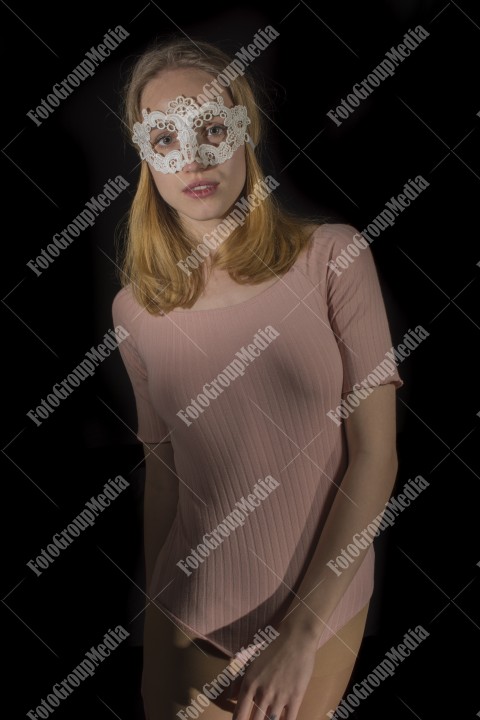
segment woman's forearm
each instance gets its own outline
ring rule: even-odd
[[[331,508],[319,541],[299,588],[279,627],[290,632],[319,636],[333,611],[348,587],[364,558],[368,547],[346,568],[341,570],[341,574],[328,564],[340,555],[342,549],[347,547],[356,533],[361,533],[384,508],[394,486],[397,469],[396,453],[383,454],[358,452],[349,465]]]

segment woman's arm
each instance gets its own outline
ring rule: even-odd
[[[352,580],[362,561],[361,555],[339,575],[326,564],[334,560],[352,540],[353,536],[365,529],[384,508],[394,486],[397,469],[395,414],[395,386],[391,383],[376,388],[363,400],[345,422],[349,458],[348,467],[334,500],[319,541],[306,573],[297,591],[297,597],[292,603],[280,625],[279,630],[298,636],[319,636],[333,611]]]
[[[312,674],[317,651],[318,637],[361,563],[360,557],[339,576],[327,566],[352,540],[353,535],[364,530],[383,509],[393,487],[397,468],[395,441],[395,386],[391,383],[376,388],[365,398],[346,421],[346,430],[349,458],[348,466],[329,513],[319,541],[297,593],[302,600],[294,599],[278,627],[279,635],[248,668],[243,680],[232,720],[247,720],[251,717],[252,703],[256,703],[255,720],[262,718],[268,709],[279,718],[284,707],[288,706],[288,719],[295,720]]]
[[[173,523],[176,513],[178,498],[178,479],[175,472],[172,444],[169,442],[158,444],[144,444],[145,462],[146,469],[144,503],[144,544],[147,593],[151,581],[156,560]]]

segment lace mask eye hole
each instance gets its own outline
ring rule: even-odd
[[[209,144],[218,145],[222,142],[226,140],[227,136],[227,129],[223,123],[214,123],[206,128],[205,133],[205,139]]]
[[[198,145],[206,144],[207,145],[214,145],[216,146],[227,139],[228,130],[224,123],[224,119],[223,116],[219,115],[214,116],[212,112],[206,111],[197,119],[201,121],[195,126]]]
[[[171,129],[170,128],[172,124],[168,124],[164,129],[156,129],[151,133],[150,142],[152,148],[155,152],[164,156],[170,151],[178,148],[179,144],[177,132],[175,128]]]

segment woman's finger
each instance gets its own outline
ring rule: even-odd
[[[251,711],[252,711],[256,687],[251,687],[244,681],[240,688],[236,707],[231,720],[251,720]]]

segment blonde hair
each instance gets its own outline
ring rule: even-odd
[[[177,212],[164,201],[156,188],[147,162],[143,160],[138,184],[128,217],[122,254],[120,279],[123,286],[130,284],[135,299],[152,314],[167,313],[177,307],[188,308],[192,307],[205,287],[205,272],[201,264],[187,275],[178,264],[190,255],[195,246],[181,225]],[[253,211],[248,213],[243,226],[237,226],[216,250],[210,266],[226,269],[232,279],[241,284],[262,282],[276,275],[282,275],[290,268],[307,242],[310,233],[306,221],[295,218],[281,209],[270,193]],[[140,102],[143,91],[148,82],[165,70],[190,67],[202,70],[215,77],[223,71],[230,62],[230,58],[215,46],[202,42],[194,43],[181,37],[162,44],[156,44],[140,56],[131,72],[127,83],[124,102],[124,118],[130,142],[134,122],[142,121]],[[245,105],[250,119],[249,134],[256,147],[261,139],[260,115],[250,83],[244,76],[240,75],[230,83],[228,90],[234,105]],[[248,196],[264,176],[253,149],[246,144],[246,178],[243,195]]]

